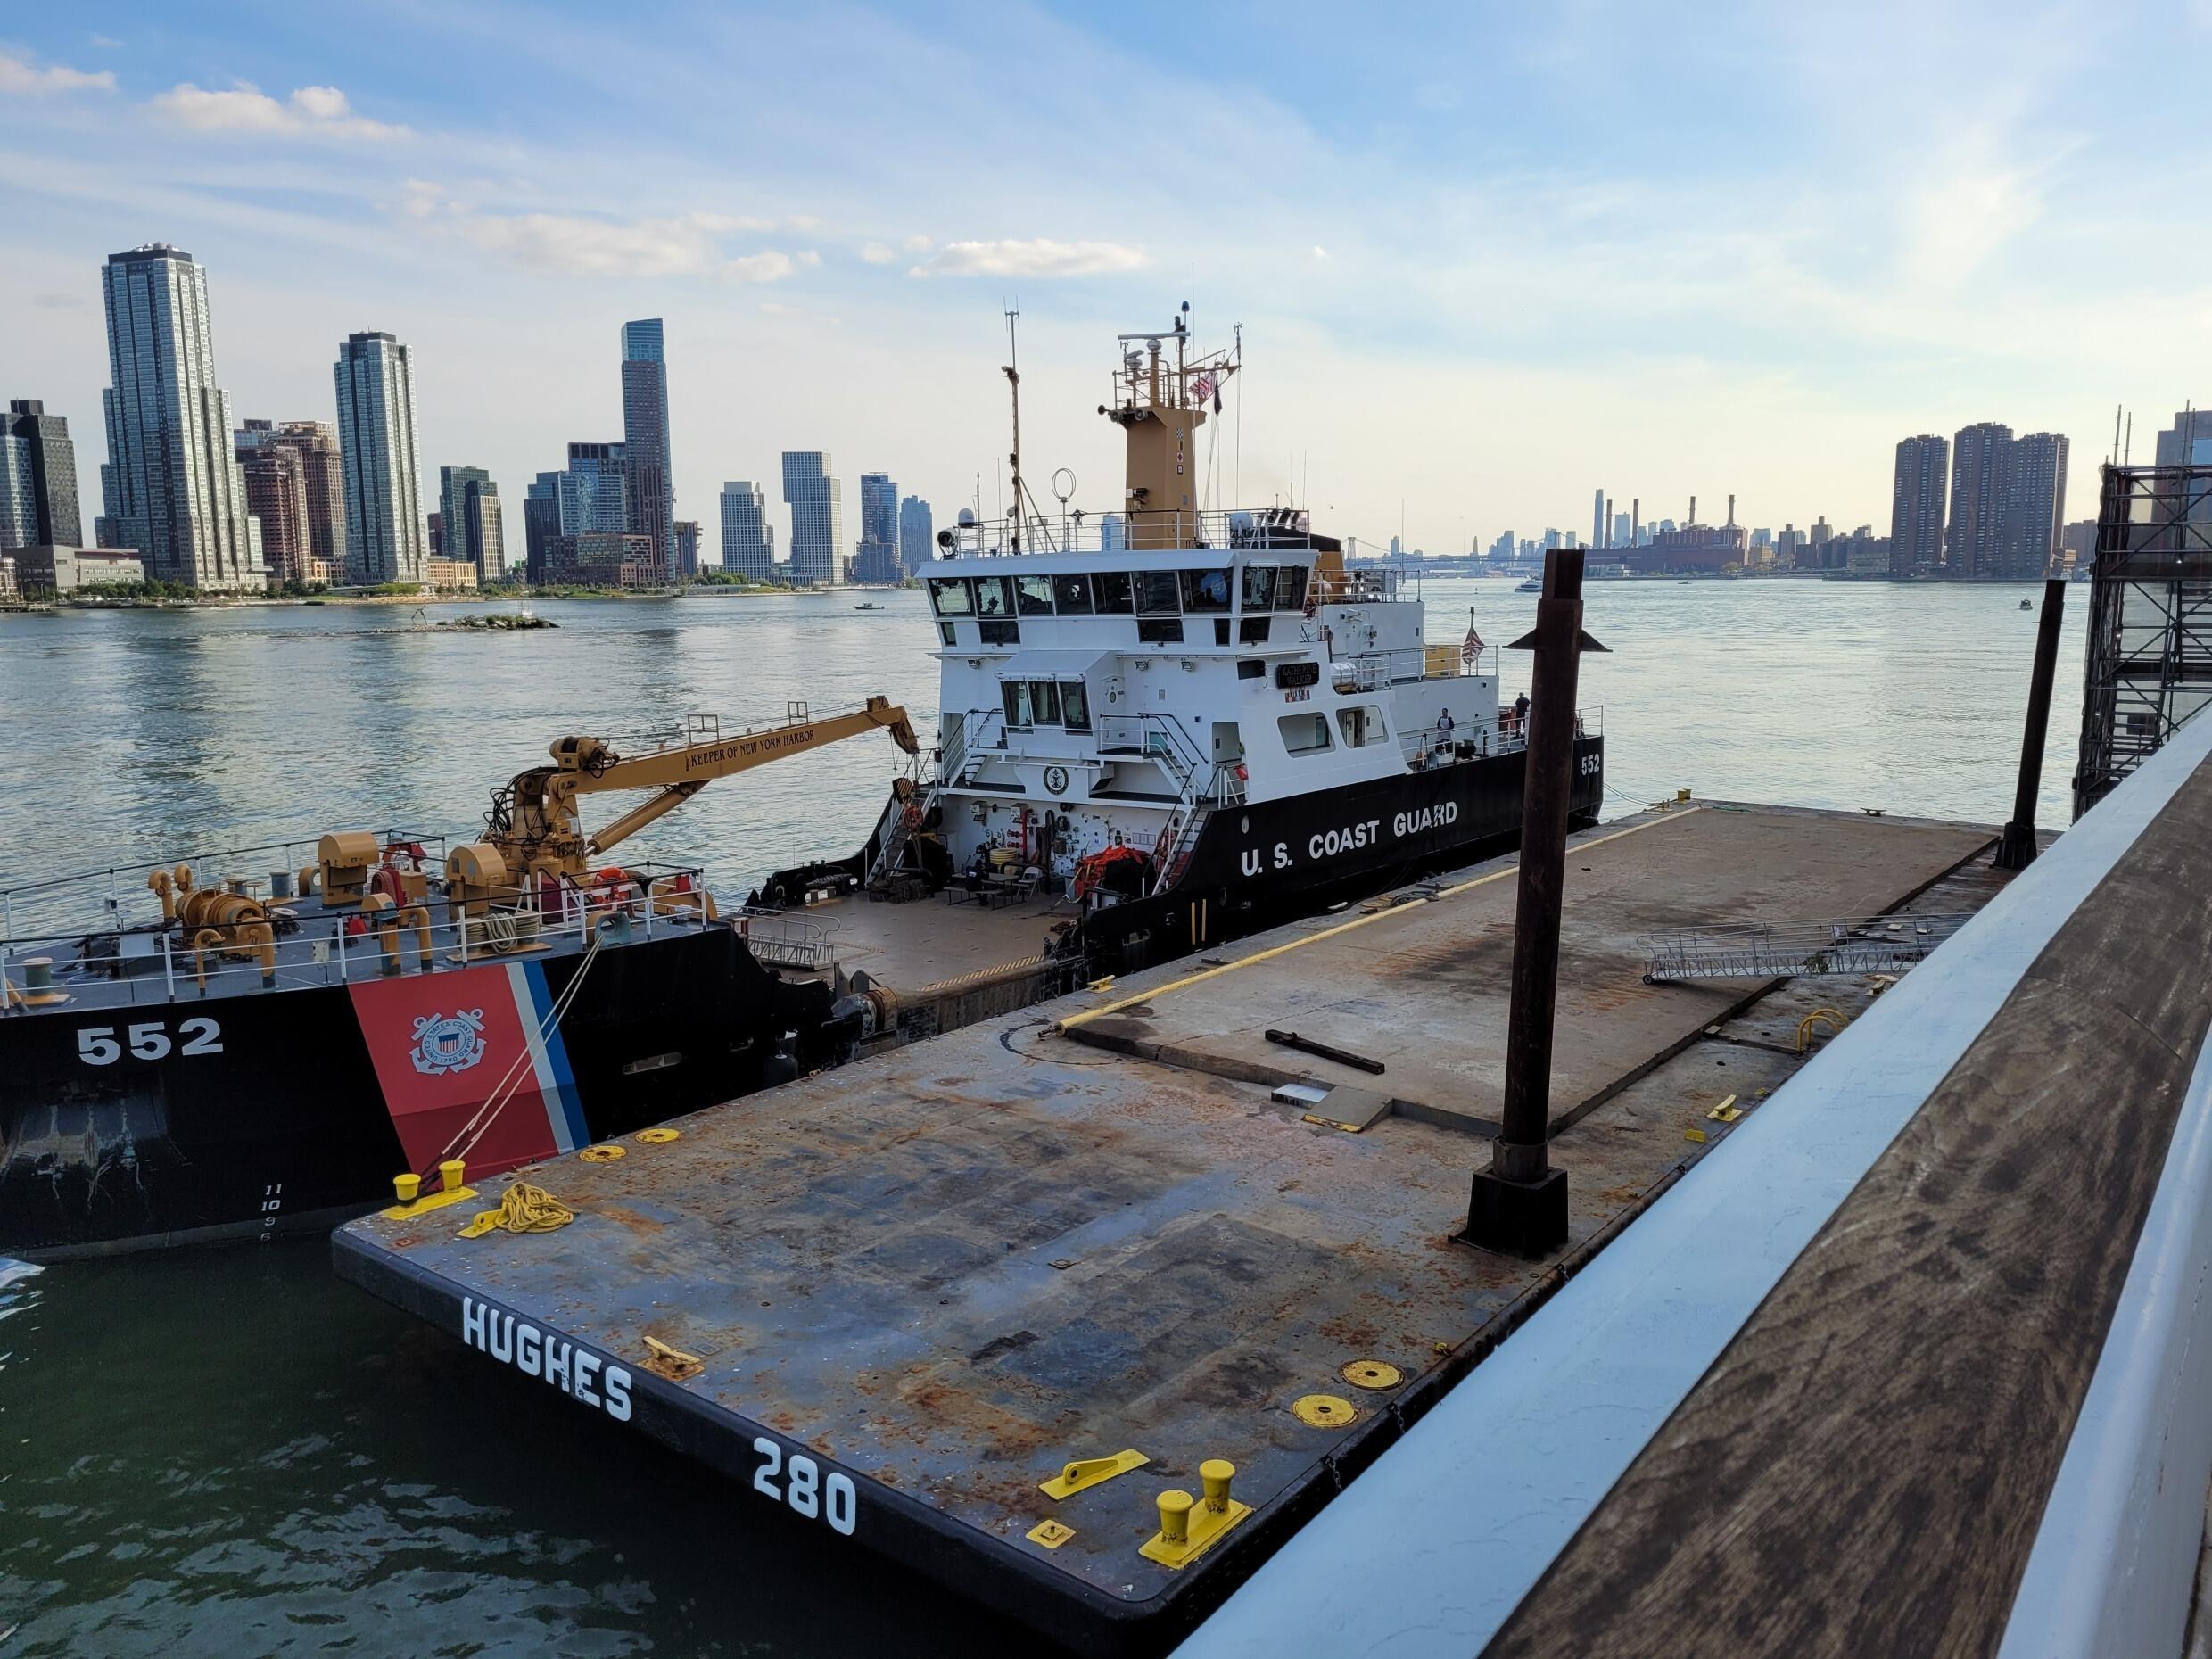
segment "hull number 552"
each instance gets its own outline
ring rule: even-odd
[[[86,1064],[99,1066],[112,1064],[121,1058],[127,1045],[131,1055],[144,1061],[160,1061],[173,1052],[186,1057],[223,1052],[219,1025],[212,1018],[194,1017],[184,1019],[177,1026],[174,1038],[165,1022],[155,1021],[130,1024],[119,1037],[115,1026],[80,1028],[77,1032],[78,1055]]]

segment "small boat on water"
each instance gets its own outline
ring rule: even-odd
[[[871,612],[882,610],[887,607],[871,601],[855,604],[852,608],[856,611]]]
[[[1532,577],[1523,581],[1515,590],[1521,593],[1540,593],[1542,590],[1541,579]]]
[[[2026,598],[2019,600],[2018,609],[2024,611],[2029,611],[2034,608],[2032,601]]]

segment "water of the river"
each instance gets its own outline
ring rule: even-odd
[[[632,1436],[467,1358],[455,1342],[333,1281],[316,1242],[170,1253],[0,1277],[0,1656],[366,1654],[932,1654],[986,1645],[1035,1650],[918,1582],[762,1515],[742,1495]],[[904,702],[927,736],[937,713],[932,633],[919,594],[896,594],[863,614],[847,596],[540,605],[558,632],[417,631],[405,608],[336,606],[0,616],[0,716],[8,738],[0,815],[0,882],[371,824],[472,832],[493,784],[537,762],[557,733],[638,734],[710,710],[730,723],[780,719],[788,698],[831,711],[878,691]],[[1584,705],[1603,704],[1613,813],[1686,786],[1704,796],[2001,821],[2009,814],[2035,616],[2018,607],[2037,589],[1707,582],[1592,584],[1587,624],[1613,654],[1584,662]],[[772,868],[856,846],[880,805],[896,751],[874,735],[711,787],[653,833],[654,854],[699,856],[727,891]],[[1430,638],[1457,640],[1468,618],[1497,645],[1526,630],[1536,602],[1503,582],[1429,582]],[[2063,826],[2078,710],[2084,589],[2072,590],[2039,821]]]

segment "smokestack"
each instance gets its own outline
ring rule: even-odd
[[[1608,497],[1605,502],[1603,519],[1604,533],[1599,544],[1601,548],[1609,549],[1614,545],[1613,535],[1613,499]]]
[[[1632,498],[1630,542],[1631,546],[1639,544],[1640,540],[1640,498]]]
[[[1696,499],[1694,495],[1689,498],[1688,516],[1687,527],[1695,527],[1696,521]]]
[[[1732,528],[1734,524],[1734,517],[1735,496],[1732,491],[1728,498],[1728,510],[1727,527]]]

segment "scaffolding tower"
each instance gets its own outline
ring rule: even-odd
[[[2091,589],[2081,734],[2074,790],[2074,815],[2077,819],[2170,739],[2177,728],[2212,701],[2212,464],[2154,466],[2104,466]]]

